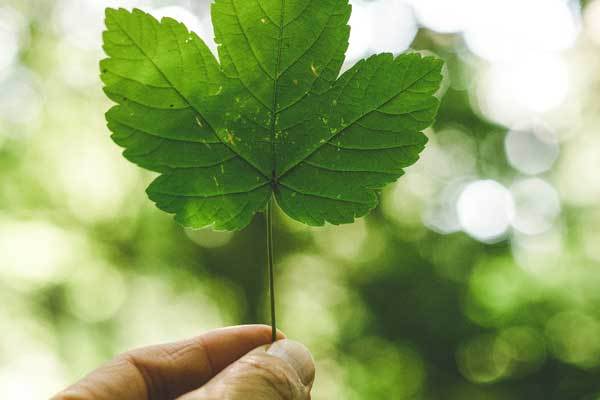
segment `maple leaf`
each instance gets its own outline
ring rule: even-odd
[[[351,8],[347,0],[216,0],[212,7],[212,16],[219,57],[218,62],[201,38],[170,17],[159,21],[141,10],[107,9],[104,48],[109,58],[100,61],[105,93],[118,104],[107,112],[107,121],[115,142],[125,148],[124,156],[138,165],[161,174],[147,189],[147,193],[160,209],[175,214],[176,220],[184,226],[198,228],[211,225],[219,231],[245,228],[256,212],[263,211],[273,196],[283,211],[292,218],[309,225],[349,223],[366,214],[378,204],[378,190],[402,176],[403,169],[416,162],[427,141],[422,131],[433,122],[439,103],[435,95],[441,84],[443,61],[416,53],[400,55],[379,54],[360,61],[340,76],[350,30],[348,24]]]

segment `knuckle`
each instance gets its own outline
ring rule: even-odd
[[[138,358],[135,354],[128,352],[129,353],[124,353],[117,357],[116,362],[119,363],[123,363],[127,365],[138,375],[139,379],[145,387],[145,392],[148,393],[150,398],[162,398],[168,395],[167,390],[167,386],[160,374],[153,372],[151,368],[148,368],[144,362]]]

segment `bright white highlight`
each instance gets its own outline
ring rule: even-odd
[[[505,149],[509,163],[516,169],[525,174],[533,175],[542,173],[548,171],[554,164],[559,154],[559,147],[557,142],[551,138],[544,128],[540,127],[536,127],[532,129],[516,129],[509,131],[505,139]]]
[[[444,33],[455,32],[463,32],[465,40],[470,50],[476,54],[490,61],[506,60],[534,53],[558,52],[570,48],[573,44],[579,32],[579,16],[574,2],[567,0],[490,0],[486,1],[476,0],[407,0],[413,7],[420,23],[432,30]]]
[[[439,233],[446,234],[457,232],[461,230],[461,225],[459,219],[456,205],[459,197],[464,187],[463,182],[457,181],[449,184],[439,193],[435,201],[429,205],[423,216],[423,223],[429,228]]]
[[[211,50],[216,57],[217,55],[217,46],[214,40],[214,31],[210,14],[209,8],[205,6],[201,7],[198,14],[190,11],[190,7],[174,6],[167,6],[153,9],[148,12],[160,21],[164,17],[169,17],[174,19],[179,22],[183,23],[190,32],[196,33],[199,37],[207,46]]]
[[[9,73],[11,67],[16,63],[19,52],[24,40],[25,26],[25,21],[22,15],[12,8],[6,7],[0,7],[0,45],[2,49],[0,52],[0,81]]]
[[[515,213],[511,222],[512,226],[519,232],[530,235],[537,235],[548,231],[553,225],[560,212],[560,199],[555,189],[544,180],[537,178],[529,178],[517,182],[511,187],[511,191],[515,205]]]
[[[477,9],[476,5],[479,0],[455,0],[451,1],[445,0],[407,0],[407,2],[413,6],[415,14],[419,22],[426,27],[432,30],[443,33],[451,33],[463,31],[469,27],[472,21],[474,21],[477,17],[476,13]]]
[[[586,6],[585,15],[584,14],[585,19],[586,31],[589,36],[596,44],[600,45],[600,0],[596,0]]]
[[[346,65],[350,66],[359,59],[370,54],[383,52],[400,53],[408,49],[415,37],[417,30],[416,21],[411,8],[402,2],[395,0],[382,0],[371,2],[360,0],[352,0],[351,3],[353,8],[349,23],[351,27],[351,31],[346,61]]]
[[[4,219],[0,220],[0,254],[3,254],[3,266],[0,275],[8,280],[28,283],[29,286],[36,283],[46,283],[64,279],[64,268],[71,256],[75,251],[73,240],[66,232],[55,226],[41,221],[22,221]]]
[[[12,73],[7,76],[5,80],[0,81],[0,121],[4,121],[8,124],[21,125],[30,129],[34,127],[42,110],[43,101],[34,85],[36,78],[30,71],[21,67],[12,70]],[[26,130],[9,130],[11,131],[0,132],[14,136],[19,136],[24,134]]]
[[[529,118],[531,114],[542,114],[556,109],[563,104],[568,94],[570,81],[569,72],[565,62],[558,56],[549,55],[544,56],[515,59],[514,62],[493,64],[483,75],[478,90],[479,104],[484,114],[495,121],[510,126]]]
[[[153,9],[148,12],[160,21],[164,17],[169,17],[177,21],[182,23],[191,31],[198,32],[198,28],[200,27],[200,19],[186,8],[178,6],[168,6],[164,7]]]
[[[497,182],[492,180],[481,180],[473,182],[466,186],[460,195],[457,204],[457,211],[459,220],[463,230],[468,234],[478,240],[485,242],[493,242],[502,238],[507,231],[510,225],[510,221],[514,218],[514,204],[510,193],[504,186]]]
[[[579,24],[571,6],[567,0],[502,0],[498,1],[478,1],[473,5],[478,10],[474,13],[476,17],[469,25],[464,34],[467,45],[476,54],[491,61],[508,60],[515,57],[526,56],[537,53],[557,52],[570,48],[576,40],[579,30]]]

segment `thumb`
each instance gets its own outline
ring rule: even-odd
[[[314,379],[315,371],[314,363],[311,355],[304,345],[290,340],[281,340],[269,345],[262,346],[253,350],[223,370],[204,386],[179,398],[178,400],[310,400],[310,391]]]

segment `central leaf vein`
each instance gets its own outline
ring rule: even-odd
[[[271,182],[274,187],[277,185],[276,166],[276,161],[275,152],[276,148],[275,143],[276,129],[278,112],[276,111],[278,102],[279,90],[279,80],[280,76],[279,72],[283,48],[284,19],[285,17],[285,0],[281,0],[281,7],[279,31],[278,47],[277,51],[276,60],[275,75],[272,108],[273,112],[271,118],[271,129],[270,127],[271,145],[272,171]]]

